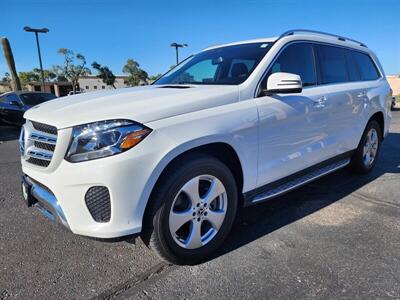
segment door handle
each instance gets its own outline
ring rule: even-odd
[[[318,107],[324,107],[327,100],[327,97],[326,96],[322,96],[316,99],[313,99],[313,102],[316,104],[313,106]]]
[[[365,97],[367,94],[367,92],[366,91],[362,91],[358,93],[357,96],[359,98]]]

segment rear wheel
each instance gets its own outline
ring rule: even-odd
[[[378,157],[380,148],[380,144],[382,140],[382,132],[379,123],[372,119],[368,124],[364,132],[359,145],[357,149],[352,158],[350,167],[352,171],[359,174],[363,174],[368,172],[372,170],[375,165],[376,161]]]
[[[237,211],[237,191],[235,179],[228,167],[215,158],[203,155],[193,155],[181,161],[167,172],[152,197],[153,208],[147,217],[151,220],[151,224],[145,229],[144,240],[162,259],[175,264],[194,264],[203,260],[217,250],[228,234],[232,226]]]

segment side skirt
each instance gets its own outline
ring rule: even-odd
[[[350,158],[354,151],[350,151],[330,159],[288,176],[250,191],[243,194],[244,198],[244,206],[248,206],[272,199],[321,177],[344,167],[350,163]]]

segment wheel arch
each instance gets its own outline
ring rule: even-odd
[[[153,178],[152,182],[148,183],[150,185],[146,204],[143,212],[142,227],[145,227],[152,209],[152,200],[154,196],[154,193],[157,193],[157,188],[160,184],[165,176],[177,165],[178,165],[182,158],[195,154],[205,154],[216,158],[224,163],[231,171],[237,184],[239,193],[238,197],[240,202],[244,201],[241,198],[244,181],[244,175],[241,161],[237,152],[231,144],[220,141],[197,145],[190,148],[183,146],[184,150],[178,151],[172,156],[170,155],[166,155],[170,157],[166,162],[160,162],[162,165],[161,170]]]
[[[382,140],[384,139],[385,125],[384,116],[383,112],[379,111],[373,114],[368,121],[367,124],[372,120],[374,120],[380,125]]]

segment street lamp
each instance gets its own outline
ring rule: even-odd
[[[46,28],[38,29],[31,28],[27,26],[23,29],[27,32],[34,32],[35,34],[37,46],[39,59],[41,76],[42,84],[42,90],[44,93],[45,89],[44,75],[43,71],[41,55],[40,48],[39,44],[38,33],[45,33],[49,32],[49,29]]]
[[[175,48],[176,52],[176,64],[178,65],[179,63],[178,48],[188,47],[188,45],[186,44],[179,44],[175,42],[170,45],[170,46]]]

